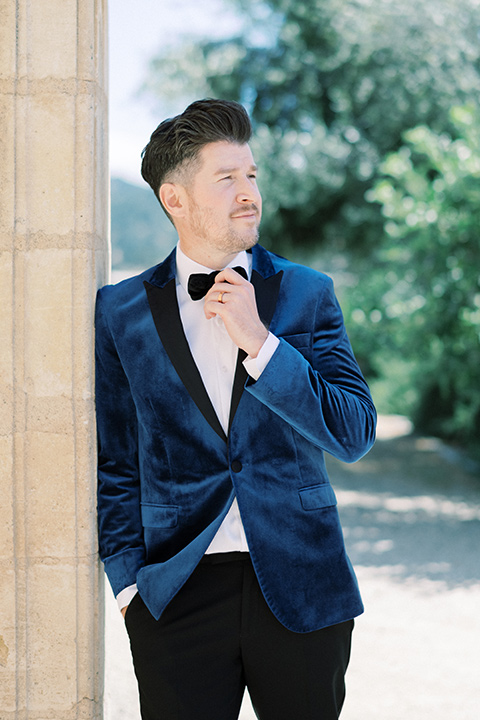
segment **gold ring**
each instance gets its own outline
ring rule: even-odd
[[[217,302],[224,304],[223,303],[223,298],[224,292],[220,292],[218,296]]]

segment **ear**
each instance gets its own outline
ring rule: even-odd
[[[178,218],[183,217],[185,210],[185,194],[182,186],[175,183],[166,182],[160,186],[159,195],[162,204],[168,213],[174,218]]]

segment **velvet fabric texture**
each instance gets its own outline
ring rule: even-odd
[[[248,377],[240,361],[237,366],[228,436],[222,431],[184,337],[176,299],[174,251],[163,263],[131,279],[98,291],[96,319],[96,391],[99,463],[98,509],[100,554],[115,595],[133,582],[153,616],[157,619],[196,567],[229,509],[236,494],[255,572],[267,603],[280,622],[294,632],[307,632],[354,618],[363,610],[355,576],[346,553],[333,490],[325,471],[324,451],[350,463],[362,457],[374,443],[376,415],[371,397],[352,352],[329,277],[285,260],[255,245],[251,281],[255,288],[259,315],[281,342],[258,381]]]

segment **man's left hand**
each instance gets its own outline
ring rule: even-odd
[[[226,268],[217,275],[215,283],[205,297],[204,311],[206,318],[210,319],[217,315],[221,317],[232,340],[235,344],[253,358],[257,356],[268,335],[268,331],[259,318],[253,285],[231,268]]]

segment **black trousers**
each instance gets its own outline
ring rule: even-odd
[[[248,553],[233,553],[205,557],[159,619],[155,621],[138,594],[132,600],[125,616],[139,688],[142,720],[237,720],[246,685],[259,720],[338,720],[345,696],[344,676],[349,660],[353,620],[301,635],[288,630],[275,618],[263,598]]]

